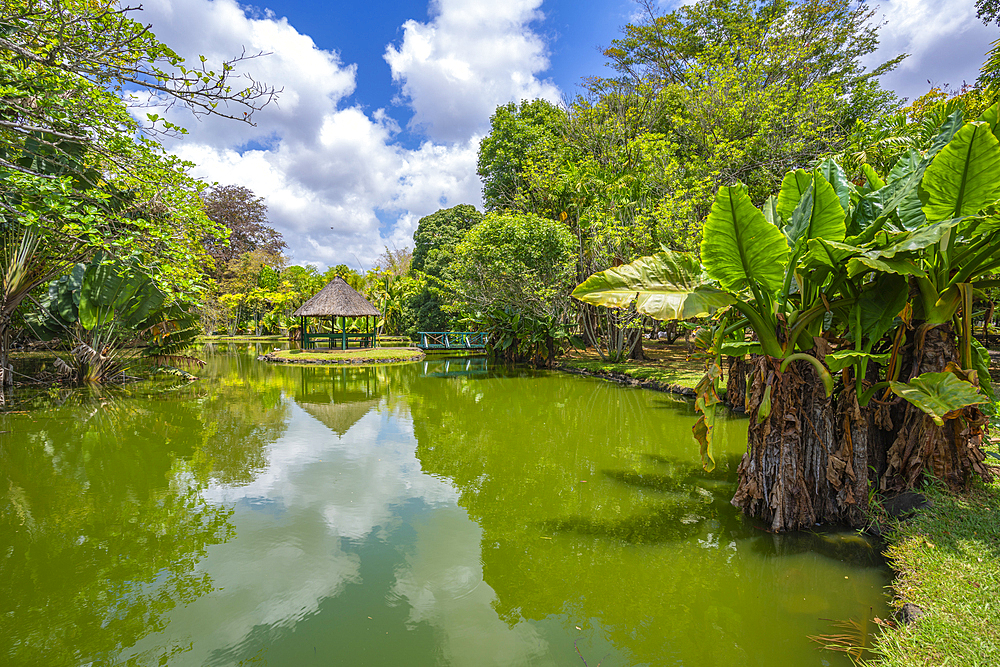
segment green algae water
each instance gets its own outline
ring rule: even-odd
[[[846,633],[831,621],[874,627],[867,619],[887,616],[885,589],[890,577],[874,546],[850,532],[772,536],[741,517],[729,504],[746,435],[746,419],[722,418],[716,429],[718,468],[704,473],[690,431],[695,416],[691,404],[667,395],[559,373],[493,369],[480,357],[377,367],[269,366],[245,350],[211,354],[198,382],[166,381],[117,389],[60,391],[22,396],[0,421],[0,663],[8,665],[269,665],[578,665],[790,666],[851,665],[845,654],[819,650],[809,635]]]

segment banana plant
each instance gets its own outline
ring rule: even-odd
[[[79,380],[87,382],[103,382],[122,375],[143,356],[161,360],[179,360],[181,352],[191,344],[199,331],[194,318],[183,304],[168,301],[167,296],[138,268],[97,257],[90,264],[77,264],[69,273],[50,283],[48,292],[39,302],[39,311],[27,315],[25,321],[33,333],[42,340],[64,338],[71,342]],[[136,345],[144,338],[147,345],[140,354]]]

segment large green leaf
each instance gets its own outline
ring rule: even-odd
[[[892,381],[890,385],[892,392],[903,398],[930,416],[939,425],[943,425],[944,417],[949,413],[967,406],[985,403],[988,399],[969,382],[960,379],[949,371],[939,373],[925,373],[912,379],[907,383]]]
[[[925,224],[927,220],[919,194],[919,188],[912,188],[903,198],[899,203],[896,209],[897,215],[901,224],[903,229],[910,230],[915,230]]]
[[[987,123],[973,122],[965,125],[937,155],[926,169],[920,185],[928,198],[922,208],[928,219],[933,221],[973,215],[1000,197],[1000,144]]]
[[[684,319],[707,316],[719,308],[733,303],[733,297],[727,293],[706,284],[702,277],[701,266],[691,253],[664,251],[651,256],[640,258],[631,263],[594,274],[578,286],[571,294],[577,299],[595,305],[625,309],[634,299],[638,311],[660,320]]]
[[[901,234],[893,238],[888,244],[881,248],[871,250],[864,253],[867,257],[880,258],[893,257],[899,253],[921,250],[937,243],[955,226],[962,222],[962,218],[954,218],[931,223],[915,231]]]
[[[922,175],[922,171],[921,167],[924,162],[924,158],[919,152],[911,147],[907,152],[898,159],[891,170],[886,180],[887,187],[891,187],[893,183],[901,183],[914,174],[918,174]]]
[[[843,210],[848,211],[850,207],[851,197],[853,186],[847,176],[846,172],[832,159],[826,159],[819,164],[817,168],[820,175],[830,183],[837,195]]]
[[[912,275],[925,278],[926,272],[917,265],[913,260],[899,257],[885,258],[874,256],[862,255],[857,257],[850,259],[847,265],[849,278],[853,278],[870,270],[902,275]]]
[[[825,267],[840,270],[849,259],[859,254],[863,250],[853,245],[819,238],[808,241],[808,250],[803,257],[803,264],[806,268]]]
[[[878,190],[885,187],[885,183],[871,165],[862,163],[861,168],[865,176],[867,185],[872,190]]]
[[[988,350],[977,340],[974,337],[971,341],[972,347],[972,353],[973,369],[977,371],[978,380],[981,389],[991,401],[995,401],[996,397],[992,385],[991,377],[989,373],[990,357]]]
[[[963,111],[960,107],[950,114],[938,129],[938,133],[932,141],[925,154],[926,159],[932,159],[948,144],[952,141],[956,134],[962,129],[965,124]]]
[[[980,116],[979,121],[987,123],[995,136],[997,136],[1000,131],[1000,101],[989,108]]]
[[[79,294],[79,321],[86,330],[112,323],[134,330],[153,313],[162,307],[167,297],[155,286],[147,275],[135,269],[115,263],[108,263],[97,260],[86,269]]]
[[[824,361],[831,372],[835,373],[855,364],[865,359],[876,362],[880,364],[885,364],[888,360],[890,355],[888,353],[882,354],[874,354],[849,350],[841,350],[827,354]]]
[[[843,241],[846,235],[845,212],[832,185],[819,175],[802,195],[784,231],[792,246],[803,240],[821,238],[834,241]]]
[[[124,271],[121,266],[95,261],[87,270],[83,281],[79,306],[79,320],[84,329],[91,330],[113,318],[116,310],[129,304],[140,284],[140,279]]]
[[[780,228],[784,227],[784,221],[777,209],[777,204],[778,200],[776,195],[770,195],[765,201],[762,207],[762,211],[767,222]]]
[[[787,173],[783,179],[777,200],[777,211],[784,220],[790,220],[793,212],[804,194],[812,183],[812,174],[801,169]]]
[[[903,276],[889,273],[878,276],[874,283],[859,296],[857,303],[860,313],[860,322],[864,338],[871,340],[876,340],[882,337],[891,328],[895,318],[905,306],[908,296],[908,282]]]
[[[713,206],[704,226],[701,253],[702,261],[709,275],[719,281],[724,289],[738,291],[746,287],[751,280],[762,286],[768,292],[773,294],[781,290],[788,253],[788,248],[783,235],[777,227],[768,223],[761,212],[754,207],[744,188],[740,186],[727,186],[719,189]]]
[[[725,342],[721,344],[720,349],[721,354],[736,357],[742,357],[748,354],[763,354],[762,346],[759,343],[750,341],[740,341],[738,342]]]

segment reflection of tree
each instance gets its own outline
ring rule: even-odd
[[[813,653],[805,635],[825,631],[816,619],[820,616],[849,617],[879,598],[882,575],[845,583],[842,567],[815,555],[817,542],[784,559],[775,559],[756,543],[771,539],[746,525],[730,504],[740,452],[727,449],[725,429],[734,430],[731,442],[738,444],[746,422],[720,423],[718,469],[710,475],[701,470],[690,431],[693,410],[667,396],[626,390],[602,383],[550,376],[539,378],[426,378],[413,384],[413,421],[423,470],[452,478],[461,493],[460,503],[481,526],[484,578],[496,593],[495,610],[508,623],[562,616],[568,625],[596,622],[631,663],[674,664],[792,664]],[[831,586],[854,586],[853,593],[829,595]],[[773,627],[782,627],[788,636],[775,642]]]
[[[161,625],[163,615],[179,603],[185,603],[209,591],[212,583],[193,569],[209,547],[229,537],[228,511],[202,501],[197,480],[205,475],[188,463],[202,434],[196,401],[110,401],[99,397],[27,416],[9,415],[0,419],[0,429],[17,437],[0,434],[0,635],[5,638],[0,663],[24,665],[110,664],[121,650]]]

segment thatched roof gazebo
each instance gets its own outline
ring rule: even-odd
[[[328,340],[330,349],[334,347],[336,341],[342,349],[347,350],[350,341],[358,341],[360,347],[373,347],[377,344],[374,319],[369,327],[369,317],[377,317],[382,314],[366,299],[338,276],[294,312],[292,316],[301,318],[302,344],[303,349],[315,348],[315,343],[321,340]],[[309,317],[320,318],[330,318],[330,333],[320,332],[313,334],[308,333],[308,321]],[[352,318],[365,317],[365,333],[347,334],[345,321],[347,317]],[[336,333],[336,321],[337,317],[341,318],[340,332]]]

